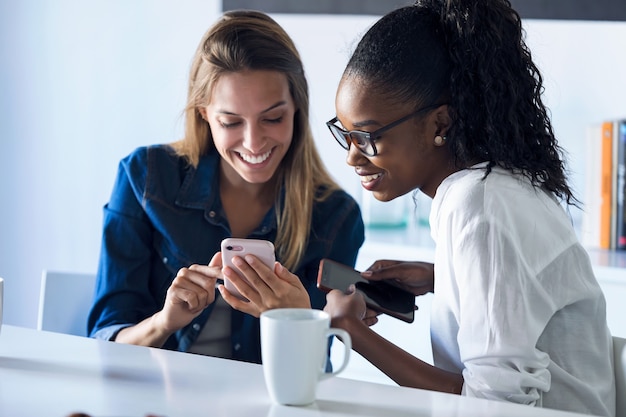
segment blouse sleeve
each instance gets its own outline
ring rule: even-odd
[[[463,389],[465,395],[532,405],[541,403],[542,392],[550,390],[549,356],[536,348],[538,340],[554,312],[554,306],[548,295],[537,281],[533,265],[524,256],[517,238],[507,227],[493,219],[465,224],[452,246],[454,255],[452,269],[458,273],[455,279],[458,291],[458,341],[460,357],[464,366],[463,375],[465,382]]]

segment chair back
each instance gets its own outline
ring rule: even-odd
[[[37,329],[42,330],[81,336],[87,336],[87,317],[92,304],[95,282],[95,274],[75,273],[43,270],[42,274]]]
[[[613,337],[614,359],[614,363],[616,386],[616,417],[626,417],[626,339],[614,336]]]

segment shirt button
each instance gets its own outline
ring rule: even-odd
[[[195,324],[194,323],[192,327],[195,331],[199,331],[201,326],[199,325],[201,324],[196,323]]]
[[[216,216],[216,212],[214,211],[210,211],[209,213],[209,217],[214,218]]]
[[[236,345],[235,343],[234,349],[235,351],[239,351],[241,348],[241,346],[238,342]]]
[[[166,264],[168,263],[168,259],[167,257],[163,257],[162,260],[163,263]]]

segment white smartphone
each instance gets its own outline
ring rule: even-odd
[[[222,261],[223,267],[229,266],[241,276],[247,282],[245,278],[238,268],[233,265],[232,260],[234,256],[243,257],[248,254],[254,255],[266,265],[272,269],[274,268],[275,258],[275,251],[274,246],[271,241],[256,239],[234,238],[226,238],[221,243]],[[248,301],[236,288],[229,280],[224,279],[225,288],[234,295],[243,300]]]

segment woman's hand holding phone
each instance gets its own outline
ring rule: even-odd
[[[434,265],[431,263],[415,261],[377,260],[366,270],[361,273],[361,276],[371,281],[377,281],[392,280],[395,285],[417,296],[425,294],[429,292],[434,292]]]
[[[234,308],[240,311],[259,317],[262,312],[270,309],[295,307],[310,308],[310,298],[300,279],[285,268],[280,263],[273,261],[269,266],[267,261],[269,257],[265,249],[259,249],[265,245],[256,244],[252,239],[225,240],[222,246],[222,254],[224,261],[223,273],[225,284],[218,287],[225,301]],[[228,246],[241,248],[239,255],[228,249]]]
[[[215,301],[215,287],[217,280],[222,277],[221,253],[217,252],[208,265],[199,265],[195,264],[185,268],[181,268],[167,290],[166,297],[162,309],[138,323],[124,328],[119,331],[114,340],[118,342],[146,346],[161,347],[173,333],[186,326],[208,306]]]
[[[391,316],[410,323],[414,321],[415,301],[415,295],[411,292],[405,290],[394,284],[383,281],[371,281],[365,278],[359,271],[330,259],[321,259],[316,286],[327,293],[334,289],[349,293],[351,288],[362,294],[366,305],[370,311],[366,311],[364,316],[360,317],[362,319],[366,318],[366,324],[371,325],[377,323],[377,315],[373,312],[385,313]]]
[[[177,275],[168,289],[163,309],[158,314],[159,329],[172,333],[187,325],[208,306],[215,301],[215,286],[217,281],[221,276],[221,253],[216,253],[208,265],[192,265],[187,268],[182,268],[178,271]]]
[[[331,317],[331,319],[336,319],[348,317],[351,318],[355,318],[362,321],[366,318],[368,310],[373,311],[367,308],[363,294],[357,291],[353,285],[351,285],[346,292],[335,289],[329,291],[327,295],[327,303],[324,309]]]
[[[360,320],[369,327],[372,326],[378,322],[378,317],[381,313],[367,307],[363,294],[357,291],[354,285],[351,285],[346,292],[334,289],[327,294],[327,303],[324,309],[333,318],[350,317],[354,317]]]

